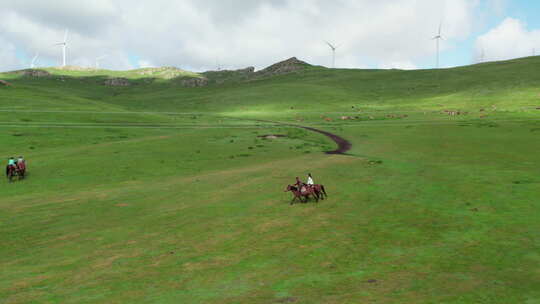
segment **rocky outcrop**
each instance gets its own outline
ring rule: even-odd
[[[302,70],[310,65],[300,60],[295,57],[293,57],[283,61],[277,63],[255,73],[255,76],[260,77],[267,77],[281,75],[290,73]]]
[[[235,70],[234,72],[236,72],[244,74],[250,74],[255,72],[255,68],[253,67],[247,67],[247,68]]]
[[[48,77],[52,75],[48,72],[44,70],[30,69],[26,69],[28,70],[23,70],[17,73],[27,77],[39,78],[42,77]]]
[[[105,85],[110,86],[119,86],[123,87],[130,86],[131,84],[129,80],[125,78],[110,78],[112,79],[107,79],[104,83]]]
[[[309,64],[300,60],[295,57],[293,57],[286,60],[279,62],[259,71],[255,71],[255,67],[248,67],[243,69],[233,70],[208,71],[201,74],[208,78],[210,84],[220,84],[232,82],[242,82],[255,80],[297,72],[303,70],[310,66]]]
[[[184,87],[190,87],[188,88],[199,87],[203,87],[208,85],[208,83],[209,83],[207,78],[187,78],[180,80],[180,85]]]

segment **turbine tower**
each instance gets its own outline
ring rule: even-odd
[[[107,57],[107,55],[103,55],[101,56],[96,58],[95,69],[98,70],[99,68],[99,62],[105,58]]]
[[[480,63],[483,63],[485,59],[485,50],[482,46],[480,57]]]
[[[63,62],[62,67],[65,67],[66,65],[66,53],[67,43],[68,29],[66,29],[65,32],[64,38],[63,42],[55,44],[56,45],[60,45],[62,46],[63,56]]]
[[[437,70],[439,68],[440,50],[440,40],[443,39],[442,34],[442,21],[439,26],[438,34],[436,36],[432,38],[432,40],[436,40],[436,47],[437,51],[436,58],[436,66]]]
[[[335,58],[336,50],[339,46],[331,44],[332,43],[326,42],[327,45],[331,48],[333,56],[332,59],[332,68],[335,68]]]
[[[30,66],[32,69],[35,68],[35,63],[37,60],[39,56],[39,51],[33,58],[31,62],[31,66]]]

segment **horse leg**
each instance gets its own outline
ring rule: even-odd
[[[293,205],[294,202],[298,197],[295,195],[292,200],[291,199],[290,205]]]

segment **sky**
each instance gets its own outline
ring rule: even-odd
[[[67,28],[67,65],[96,67],[96,58],[103,57],[98,63],[101,68],[120,70],[148,67],[172,66],[193,71],[242,68],[250,66],[260,69],[279,61],[295,56],[314,65],[332,66],[332,53],[325,41],[339,46],[336,52],[336,68],[424,69],[436,67],[436,42],[432,40],[441,24],[443,39],[440,48],[440,67],[451,67],[472,64],[483,61],[506,60],[540,53],[540,19],[534,16],[540,12],[540,0],[257,0],[56,0],[0,0],[0,71],[29,68],[34,57],[36,67],[60,66],[62,59],[62,48],[54,44],[62,42]]]

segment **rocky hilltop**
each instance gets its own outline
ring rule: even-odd
[[[192,88],[197,87],[202,87],[210,85],[216,85],[233,82],[240,82],[249,81],[277,76],[291,73],[303,70],[311,65],[294,57],[279,62],[257,72],[254,67],[250,67],[234,70],[207,71],[199,74],[172,67],[150,68],[140,69],[132,71],[139,77],[148,78],[158,78],[170,80],[179,86]],[[127,79],[119,78],[107,80],[106,85],[113,86],[129,86],[130,82]]]
[[[64,80],[73,77],[92,77],[106,86],[125,87],[141,84],[149,83],[159,80],[165,80],[173,84],[184,87],[202,87],[210,85],[217,85],[227,83],[252,81],[301,71],[309,67],[309,64],[294,57],[288,59],[274,64],[256,72],[254,66],[236,70],[229,70],[211,71],[200,73],[192,72],[173,67],[145,68],[127,71],[120,71],[100,70],[92,68],[75,66],[57,67],[38,69],[28,69],[10,72],[11,73],[30,78],[43,78],[47,77],[53,79]]]
[[[265,77],[281,75],[290,73],[305,69],[305,68],[310,66],[309,64],[296,58],[297,57],[293,57],[286,60],[279,62],[268,67],[264,69],[254,73],[255,74],[260,77]]]
[[[36,69],[25,69],[27,70],[23,70],[12,72],[15,74],[21,75],[25,77],[38,78],[51,76],[52,75],[48,72],[44,70]]]
[[[305,69],[311,65],[294,57],[288,59],[272,65],[262,70],[256,71],[254,67],[248,67],[243,69],[235,70],[210,71],[202,73],[208,80],[209,78],[208,84],[220,84],[228,82],[249,81],[287,74],[297,72]]]

